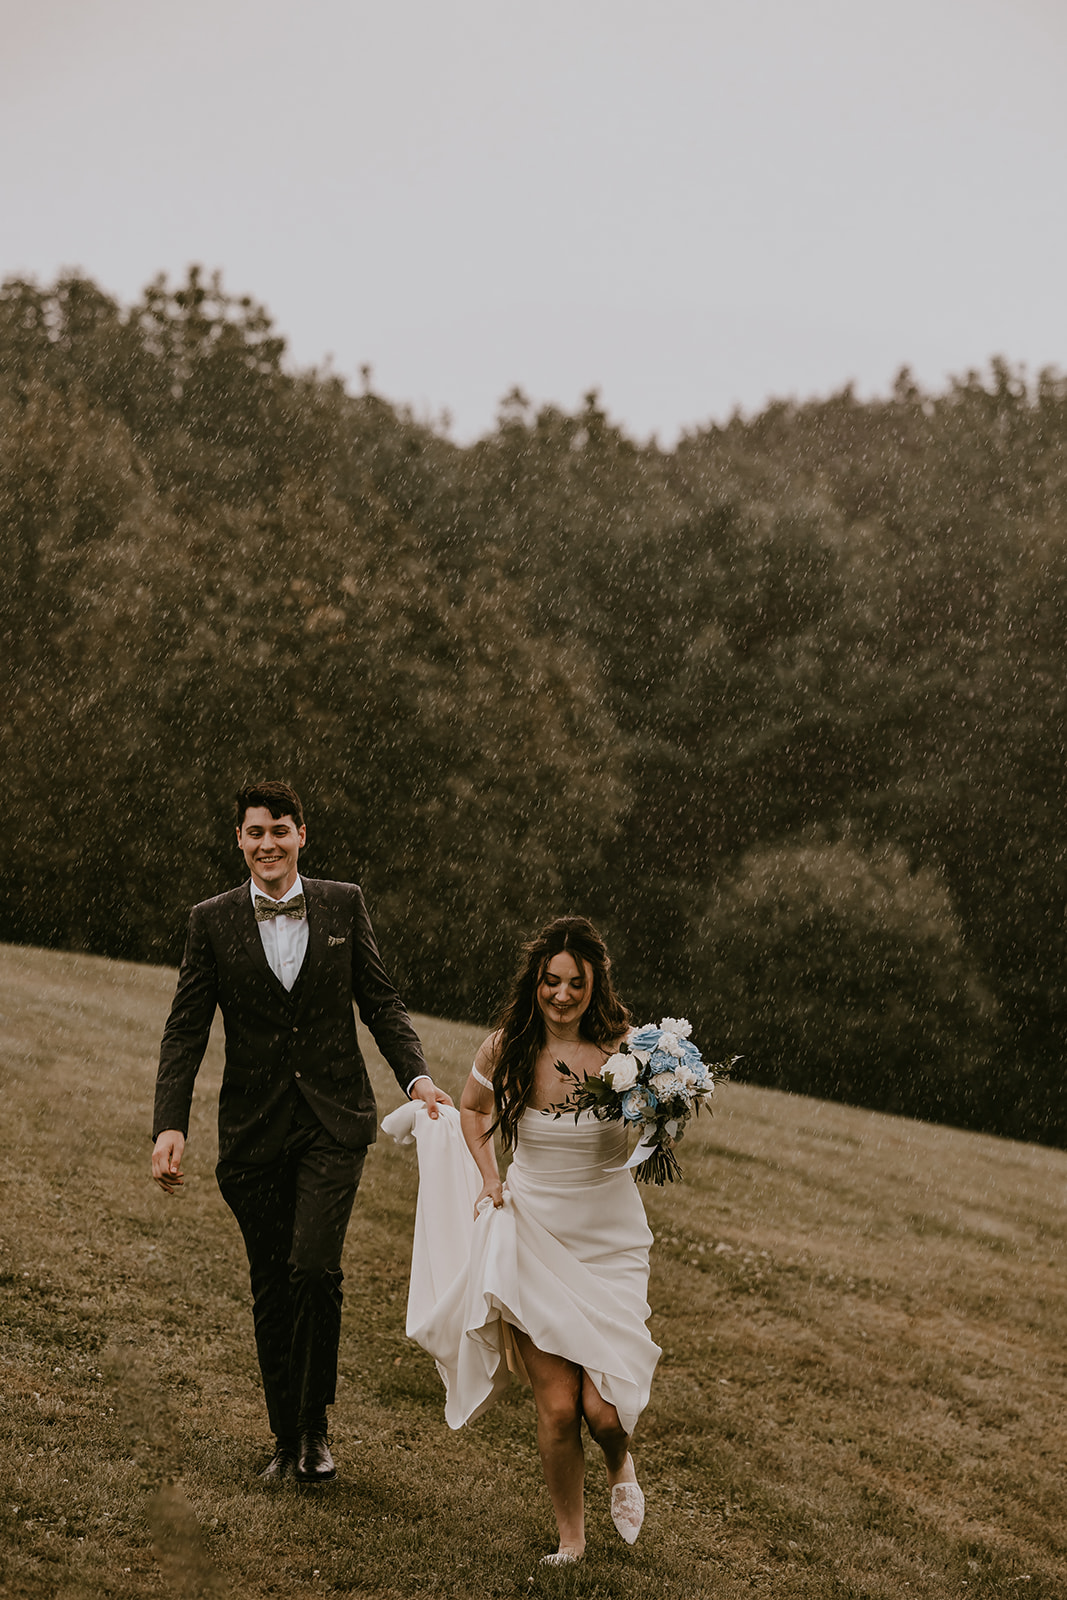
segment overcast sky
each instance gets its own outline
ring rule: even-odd
[[[125,302],[162,270],[175,279],[195,260],[268,306],[296,366],[331,365],[354,385],[368,362],[378,391],[431,419],[447,411],[462,441],[492,427],[500,399],[513,386],[573,409],[592,386],[631,434],[673,442],[679,430],[781,397],[825,394],[852,380],[862,394],[884,392],[905,363],[929,386],[1001,353],[1013,361],[1067,368],[1067,92],[1067,5],[1064,0],[513,0],[0,0],[0,276],[31,275],[44,282],[75,266]]]

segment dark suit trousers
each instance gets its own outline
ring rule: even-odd
[[[350,1150],[331,1138],[295,1089],[293,1118],[282,1151],[274,1161],[261,1165],[220,1160],[216,1169],[220,1191],[240,1226],[249,1260],[257,1351],[271,1429],[281,1439],[294,1439],[301,1428],[325,1426],[326,1407],[334,1402],[342,1305],[341,1259],[345,1236],[366,1154],[366,1146]]]

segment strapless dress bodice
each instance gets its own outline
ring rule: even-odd
[[[624,1123],[599,1121],[587,1110],[576,1118],[572,1111],[557,1117],[552,1113],[528,1110],[520,1118],[512,1170],[549,1183],[558,1190],[572,1185],[577,1188],[617,1183],[620,1176],[630,1185],[630,1176],[609,1170],[623,1166],[627,1158],[627,1137]]]

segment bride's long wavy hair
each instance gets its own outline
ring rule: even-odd
[[[534,939],[522,946],[522,961],[513,978],[511,988],[498,1019],[498,1048],[492,1076],[496,1118],[489,1132],[499,1131],[504,1149],[514,1149],[518,1122],[531,1096],[537,1057],[545,1042],[544,1020],[537,1003],[537,991],[547,965],[558,953],[567,952],[591,970],[592,986],[589,1004],[579,1022],[579,1035],[606,1050],[626,1032],[631,1022],[628,1011],[613,987],[606,945],[592,924],[582,916],[564,916],[549,922]]]

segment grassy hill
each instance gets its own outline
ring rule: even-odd
[[[214,1116],[222,1053],[215,1037],[197,1090],[184,1197],[170,1202],[150,1184],[148,1135],[156,1050],[175,975],[162,969],[0,946],[0,1595],[68,1600],[102,1596],[315,1596],[338,1592],[381,1599],[538,1595],[832,1600],[1015,1596],[1059,1600],[1067,1593],[1066,1153],[891,1118],[794,1096],[729,1085],[682,1145],[683,1185],[644,1192],[654,1233],[651,1329],[665,1352],[634,1450],[650,1508],[639,1545],[626,1550],[611,1530],[603,1482],[591,1459],[588,1560],[573,1571],[538,1570],[554,1529],[538,1466],[530,1395],[515,1387],[495,1411],[458,1435],[446,1430],[435,1368],[402,1332],[416,1176],[413,1154],[384,1140],[372,1151],[348,1239],[341,1386],[331,1428],[342,1479],[328,1491],[269,1493],[253,1477],[268,1454],[240,1237],[214,1186]],[[480,1030],[418,1020],[441,1083],[458,1092]],[[398,1099],[389,1073],[377,1071],[382,1113]]]

